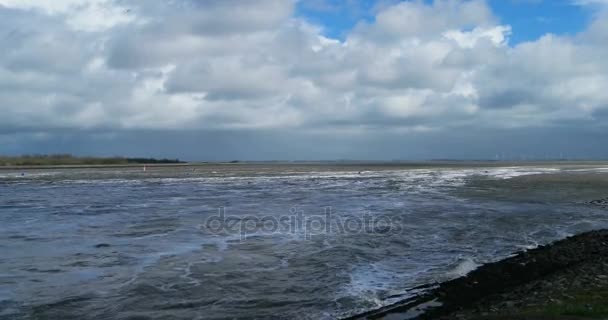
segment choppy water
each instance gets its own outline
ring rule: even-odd
[[[608,227],[608,209],[591,200],[608,198],[608,164],[583,165],[555,165],[508,167],[455,167],[296,165],[249,165],[165,168],[85,169],[0,171],[0,319],[179,319],[264,318],[307,319],[338,318],[384,305],[417,293],[410,288],[460,276],[484,262],[497,260],[518,251],[586,230]]]

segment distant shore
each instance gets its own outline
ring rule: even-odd
[[[501,261],[484,265],[466,276],[437,285],[430,285],[428,293],[381,309],[354,316],[348,319],[535,319],[608,319],[608,230],[599,230],[585,233],[527,251]]]
[[[0,167],[29,167],[52,166],[88,166],[111,165],[126,165],[149,164],[176,164],[185,163],[177,159],[164,159],[137,157],[86,157],[74,156],[70,154],[53,154],[49,155],[42,154],[38,155],[8,156],[0,156]]]
[[[267,161],[243,161],[239,160],[223,161],[183,161],[176,159],[138,158],[116,157],[79,157],[68,155],[36,155],[14,157],[0,156],[0,170],[55,169],[111,168],[124,168],[139,167],[143,165],[152,167],[199,166],[247,165],[254,166],[296,166],[309,167],[313,166],[353,168],[354,171],[369,170],[374,170],[380,167],[397,169],[402,168],[412,169],[421,168],[482,168],[540,166],[552,167],[563,166],[582,168],[601,164],[608,167],[608,160],[569,160],[505,161],[481,160],[402,160],[382,161],[364,160],[296,161],[283,160]]]

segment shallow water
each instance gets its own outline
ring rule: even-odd
[[[414,287],[464,275],[478,265],[582,231],[608,227],[608,209],[589,201],[608,197],[608,165],[602,163],[581,165],[562,164],[504,167],[458,167],[379,165],[253,165],[177,167],[94,169],[48,169],[0,172],[0,318],[15,319],[172,319],[263,318],[332,319],[375,308],[416,294]]]

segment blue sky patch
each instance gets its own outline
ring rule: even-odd
[[[589,8],[573,5],[573,0],[489,0],[488,4],[501,23],[511,25],[512,33],[510,40],[511,45],[534,40],[548,33],[561,35],[566,34],[574,34],[583,30],[588,23],[593,13]],[[349,1],[331,0],[304,0],[297,3],[296,14],[315,24],[322,26],[325,35],[329,37],[343,40],[359,21],[373,21],[375,9],[387,1],[371,0],[353,0]],[[425,2],[433,2],[429,0]]]

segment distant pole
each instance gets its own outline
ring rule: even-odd
[[[145,173],[146,169],[146,165],[143,166],[143,170]]]

